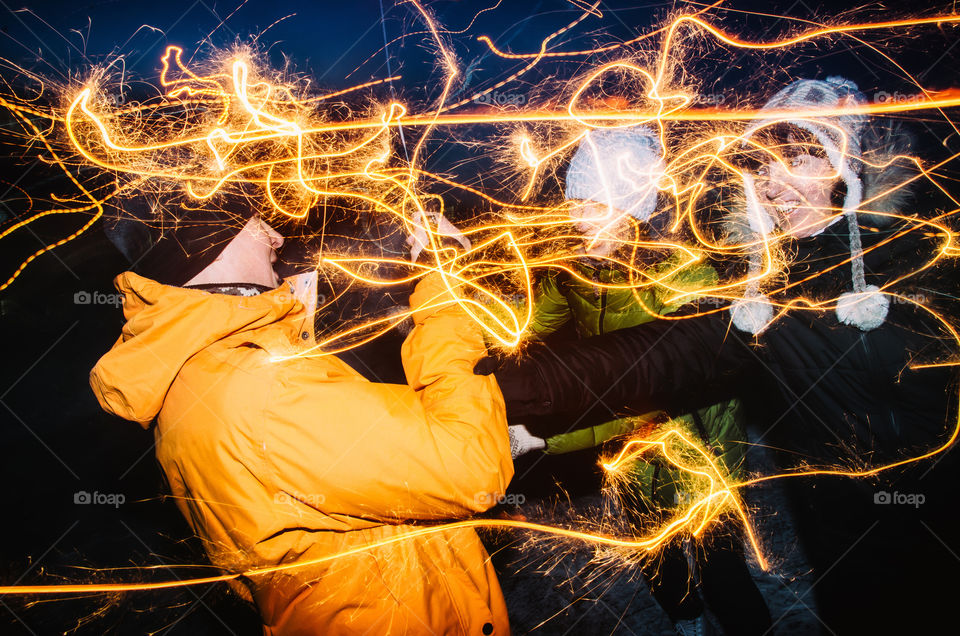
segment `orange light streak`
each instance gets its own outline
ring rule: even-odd
[[[549,43],[598,12],[599,3],[578,3],[584,14],[544,39],[535,54],[503,53],[486,35],[479,38],[498,56],[530,62],[501,82],[454,104],[447,103],[461,71],[434,17],[418,1],[411,2],[438,49],[444,80],[436,106],[419,111],[391,101],[359,117],[330,122],[316,103],[400,78],[383,78],[317,97],[302,96],[294,83],[264,80],[252,58],[240,54],[203,74],[187,68],[179,46],[166,48],[159,83],[166,91],[160,100],[108,109],[96,81],[77,88],[65,108],[46,113],[23,100],[0,97],[0,103],[46,151],[49,161],[67,175],[79,195],[50,198],[76,206],[56,205],[2,229],[0,240],[50,214],[89,214],[81,229],[31,255],[0,288],[2,292],[38,255],[77,238],[102,216],[104,204],[152,179],[199,200],[213,201],[217,193],[239,183],[258,187],[264,208],[279,218],[305,219],[322,196],[346,200],[368,214],[385,214],[398,220],[409,231],[425,231],[431,263],[413,265],[408,276],[386,280],[362,274],[366,262],[400,265],[405,261],[324,254],[321,262],[365,285],[389,285],[440,272],[447,290],[427,306],[460,305],[499,346],[512,350],[526,338],[532,317],[535,272],[556,268],[597,287],[638,291],[656,286],[666,290],[668,304],[698,297],[737,300],[748,283],[763,283],[780,315],[788,311],[822,311],[834,308],[836,300],[778,299],[789,286],[771,289],[786,265],[780,249],[787,238],[776,234],[728,245],[712,241],[695,222],[697,203],[710,186],[703,175],[717,169],[734,181],[744,176],[729,156],[748,148],[785,164],[777,152],[726,128],[760,120],[787,121],[855,114],[881,116],[932,111],[943,113],[960,105],[960,88],[931,92],[921,87],[923,99],[820,110],[782,110],[695,108],[697,92],[673,85],[669,62],[678,55],[677,32],[684,27],[700,29],[721,44],[747,50],[772,51],[836,35],[960,24],[958,15],[815,28],[769,42],[748,41],[725,32],[699,17],[710,8],[682,16],[634,41],[663,36],[654,69],[632,60],[620,60],[594,67],[565,89],[570,96],[565,107],[450,113],[477,97],[510,83],[548,58],[604,52],[625,44],[576,52],[547,51]],[[603,284],[584,279],[572,263],[580,256],[560,246],[583,238],[571,228],[570,204],[530,201],[549,166],[566,156],[591,128],[641,125],[655,129],[666,151],[664,176],[655,185],[677,214],[672,228],[689,227],[696,243],[645,240],[638,232],[621,243],[634,253],[655,251],[676,259],[676,265],[656,274],[619,253],[604,260],[628,273],[627,284]],[[768,566],[738,489],[781,478],[819,475],[861,478],[935,456],[950,447],[960,434],[960,419],[946,441],[922,455],[859,471],[829,468],[803,470],[731,482],[713,454],[675,428],[648,439],[630,439],[603,467],[612,481],[623,476],[630,463],[655,452],[689,476],[708,483],[695,500],[658,527],[636,538],[513,520],[472,519],[428,527],[315,560],[216,576],[152,583],[0,586],[0,594],[107,594],[216,583],[304,567],[453,528],[513,528],[610,548],[651,552],[681,534],[697,537],[724,512],[733,512],[744,523],[752,549],[763,568]],[[516,148],[492,148],[514,157],[523,182],[514,202],[501,200],[479,188],[421,169],[430,134],[441,127],[517,127],[525,124],[554,126],[555,137],[515,134]],[[426,201],[444,201],[428,191],[428,184],[441,184],[475,194],[499,209],[497,220],[464,229],[472,248],[458,252],[442,248],[444,236]],[[891,214],[910,223],[903,232],[868,249],[876,249],[913,232],[928,231],[944,238],[939,250],[922,266],[886,284],[882,292],[899,302],[914,304],[938,321],[960,351],[960,335],[945,316],[893,289],[904,280],[960,253],[947,219],[955,209],[932,221]],[[764,265],[758,274],[693,290],[676,287],[671,282],[678,274],[712,254],[745,254],[751,250],[761,251]],[[294,357],[330,355],[382,335],[409,315],[409,311],[346,328]],[[643,105],[623,110],[587,108],[585,96],[609,73],[629,74],[635,83],[627,88]],[[891,157],[890,161],[911,161],[919,173],[896,188],[922,179],[960,206],[937,172],[959,157],[955,155],[930,167],[916,157]],[[406,165],[392,165],[387,142],[391,130],[403,126],[421,133]],[[97,196],[74,174],[77,167],[95,166],[116,177],[116,186]],[[495,275],[510,275],[527,301],[519,310],[488,280]],[[690,122],[713,128],[680,144],[666,135],[667,125]],[[960,364],[951,360],[912,365],[912,370]],[[612,227],[621,220],[608,208],[603,219]],[[61,129],[67,145],[59,148],[54,139]],[[692,319],[688,316],[661,316],[666,320]],[[42,130],[31,117],[50,123]],[[862,202],[868,207],[882,194]]]

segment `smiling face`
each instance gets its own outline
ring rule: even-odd
[[[609,257],[619,246],[623,240],[625,232],[628,227],[627,214],[619,209],[591,201],[577,201],[575,206],[568,211],[577,231],[583,235],[582,251],[586,254],[599,257]]]
[[[784,147],[788,150],[783,157],[771,157],[756,171],[756,188],[759,199],[781,230],[799,238],[809,237],[822,231],[837,213],[833,206],[832,197],[834,191],[840,181],[840,177],[820,148],[803,143],[791,136]]]

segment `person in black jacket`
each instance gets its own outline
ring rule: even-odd
[[[951,368],[928,364],[949,359],[951,338],[932,312],[921,306],[941,268],[932,265],[945,243],[945,234],[906,208],[911,175],[905,173],[908,162],[892,158],[909,151],[906,136],[854,112],[790,120],[782,111],[834,110],[865,103],[852,81],[832,78],[793,82],[774,96],[764,108],[782,114],[757,121],[743,134],[745,154],[761,158],[744,174],[743,185],[752,252],[743,297],[725,311],[640,326],[562,345],[503,362],[481,361],[477,373],[495,371],[511,419],[591,410],[598,400],[626,414],[671,406],[690,410],[724,396],[742,398],[763,443],[775,447],[794,504],[799,534],[814,570],[811,584],[826,633],[889,633],[952,619],[950,590],[941,583],[960,576],[960,536],[950,519],[957,460],[945,449],[955,430],[957,397]],[[852,472],[895,463],[906,462],[868,478],[800,475],[814,467]],[[764,259],[778,250],[790,255],[782,272]],[[936,450],[938,455],[921,461],[906,461]]]

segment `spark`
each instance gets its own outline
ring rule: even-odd
[[[109,102],[105,70],[81,85],[66,87],[63,107],[42,108],[38,101],[0,94],[0,104],[23,129],[23,147],[42,147],[46,161],[65,174],[77,191],[71,196],[51,195],[51,206],[0,230],[0,241],[42,218],[64,214],[89,215],[80,229],[28,256],[0,287],[4,291],[35,258],[84,234],[104,213],[104,205],[121,203],[133,191],[149,186],[215,205],[217,194],[239,185],[256,187],[265,216],[303,221],[324,197],[348,200],[357,214],[387,215],[409,231],[426,231],[430,262],[411,265],[406,277],[383,279],[363,274],[365,264],[410,265],[400,260],[324,253],[317,262],[370,287],[411,282],[438,271],[446,289],[426,306],[458,305],[481,326],[489,340],[510,351],[529,336],[536,273],[554,268],[600,288],[640,291],[656,286],[667,291],[667,304],[699,298],[735,301],[749,284],[764,284],[778,312],[831,310],[837,299],[779,298],[790,287],[775,283],[788,264],[782,248],[787,238],[773,234],[729,244],[712,239],[699,225],[696,212],[711,184],[704,175],[717,170],[729,181],[743,180],[733,155],[756,152],[789,168],[777,151],[735,130],[752,121],[786,121],[857,114],[877,117],[936,111],[953,127],[945,112],[960,105],[960,87],[935,92],[917,85],[922,97],[904,102],[852,105],[826,110],[765,110],[698,106],[698,89],[682,83],[673,69],[685,52],[677,37],[682,29],[697,29],[719,45],[755,52],[776,51],[836,36],[958,25],[960,16],[952,15],[813,28],[771,41],[751,41],[719,29],[704,18],[713,6],[675,18],[629,42],[578,51],[549,51],[551,44],[592,17],[602,17],[598,3],[575,1],[582,15],[543,39],[534,53],[511,53],[500,50],[488,35],[479,38],[495,56],[526,61],[523,67],[500,82],[461,101],[447,103],[461,72],[440,24],[419,2],[410,2],[436,46],[443,77],[441,95],[433,107],[372,100],[368,109],[335,120],[324,107],[336,98],[400,80],[400,76],[383,77],[318,96],[307,94],[304,82],[271,74],[251,52],[237,48],[198,66],[183,63],[183,48],[170,45],[162,55],[158,97],[121,106]],[[507,519],[471,519],[426,527],[314,560],[212,576],[147,583],[89,583],[0,587],[0,595],[110,594],[209,584],[297,569],[455,528],[504,528],[551,536],[626,553],[650,554],[678,536],[698,536],[723,514],[732,513],[741,520],[759,564],[769,567],[739,490],[772,480],[817,475],[862,478],[935,456],[950,447],[960,434],[960,419],[945,442],[922,454],[862,470],[818,467],[733,481],[713,454],[679,428],[668,426],[653,436],[634,436],[601,464],[615,490],[628,477],[631,464],[657,454],[682,472],[695,496],[669,518],[634,537]],[[626,283],[606,284],[584,279],[572,263],[580,256],[564,246],[582,239],[570,221],[571,202],[551,203],[536,196],[547,175],[592,129],[642,125],[656,131],[665,150],[665,171],[654,186],[675,212],[670,234],[687,227],[695,241],[645,238],[636,223],[607,207],[596,218],[611,227],[623,220],[633,231],[621,240],[624,250],[602,259],[628,273]],[[511,201],[502,200],[478,187],[423,169],[425,147],[438,129],[484,130],[511,131],[510,144],[490,144],[490,154],[508,160],[519,184]],[[903,230],[866,249],[870,251],[924,231],[941,238],[939,248],[925,264],[886,283],[881,291],[892,299],[914,305],[940,323],[960,352],[960,335],[946,316],[896,290],[901,282],[960,254],[950,222],[960,205],[939,173],[958,158],[957,154],[930,166],[913,156],[891,157],[875,169],[899,160],[915,167],[917,175],[862,203],[863,211],[882,196],[918,180],[930,185],[958,207],[930,220],[887,213],[905,224]],[[565,105],[463,111],[474,99],[506,85],[551,59],[602,53],[661,38],[647,60],[626,57],[592,67],[571,82],[549,90],[550,96],[568,95]],[[438,215],[427,203],[435,200],[443,213],[443,199],[429,192],[433,184],[475,194],[499,212],[494,220],[463,228],[473,247],[457,252],[444,248]],[[674,283],[683,271],[711,256],[761,252],[761,271],[692,290]],[[376,338],[406,319],[409,311],[343,328],[295,357],[332,355]],[[400,128],[421,132],[408,162],[389,155],[389,133]],[[597,107],[591,96],[612,78],[618,82],[624,108]],[[635,258],[638,252],[663,254],[672,266],[653,274]],[[525,300],[518,306],[495,282],[498,276],[510,277]],[[94,168],[112,178],[110,186],[93,188],[80,172]],[[669,127],[682,122],[699,126],[680,143],[668,135]],[[911,365],[911,370],[960,364],[954,359]],[[719,307],[688,316],[663,315],[663,320],[686,320],[727,309]]]

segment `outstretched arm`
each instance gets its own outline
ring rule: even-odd
[[[402,355],[409,386],[374,383],[363,380],[336,359],[290,360],[281,371],[282,377],[270,393],[266,418],[264,451],[274,488],[310,504],[329,516],[345,515],[383,521],[454,518],[483,511],[495,504],[512,477],[513,469],[503,403],[494,378],[475,375],[472,367],[486,353],[479,327],[454,300],[435,273],[419,283],[411,300],[416,325],[403,345]]]
[[[561,413],[582,413],[602,403],[617,411],[628,409],[644,412],[696,400],[695,393],[725,376],[738,374],[757,360],[737,331],[730,330],[726,312],[706,316],[679,320],[662,320],[594,337],[550,347],[531,348],[528,356],[508,360],[495,370],[488,358],[478,366],[477,373],[493,372],[503,393],[510,419]]]

